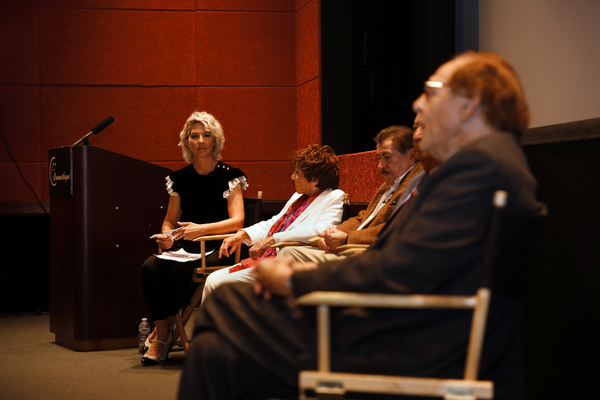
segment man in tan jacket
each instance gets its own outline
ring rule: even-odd
[[[410,181],[422,168],[415,156],[415,151],[413,147],[413,129],[403,126],[392,126],[382,130],[376,137],[378,165],[377,166],[384,178],[384,182],[374,195],[366,209],[334,228],[332,226],[320,235],[319,248],[290,246],[282,248],[277,257],[289,257],[302,262],[322,262],[346,258],[335,251],[340,246],[346,244],[364,244],[368,245],[373,242],[393,211],[399,198]]]

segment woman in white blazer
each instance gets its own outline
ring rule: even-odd
[[[285,241],[298,241],[305,242],[331,226],[337,226],[342,220],[344,191],[337,189],[339,182],[339,161],[330,146],[310,145],[294,153],[292,163],[295,169],[291,177],[294,182],[296,191],[279,213],[270,219],[240,230],[234,235],[223,241],[218,257],[229,256],[243,242],[251,247],[249,253],[251,260],[246,260],[231,267],[219,270],[209,275],[204,287],[202,301],[219,285],[230,282],[251,282],[253,278],[253,262],[265,258],[277,256],[276,249],[271,247],[273,244]]]

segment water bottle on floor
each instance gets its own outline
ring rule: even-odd
[[[142,322],[140,324],[138,329],[139,333],[139,353],[143,353],[143,350],[145,343],[151,332],[151,328],[149,323],[147,322],[147,318],[142,318]]]

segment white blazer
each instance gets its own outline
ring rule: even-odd
[[[284,241],[293,241],[308,242],[308,240],[322,232],[330,226],[336,226],[340,224],[343,212],[343,201],[344,191],[337,189],[325,189],[284,232],[275,233],[273,236],[276,243]],[[250,237],[250,241],[247,240],[243,242],[249,246],[258,241],[265,239],[270,229],[286,211],[301,195],[296,192],[288,201],[283,209],[276,215],[269,220],[263,221],[243,229]]]

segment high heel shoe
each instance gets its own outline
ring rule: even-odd
[[[156,327],[153,332],[149,335],[144,344],[142,348],[142,353],[144,356],[149,349],[151,345],[152,340],[151,342],[150,338],[156,329]],[[172,331],[175,325],[175,321],[172,321],[174,322],[170,325],[169,330]]]
[[[142,353],[144,356],[149,349],[151,345],[150,336],[152,335],[149,335],[144,344],[142,348]]]
[[[144,355],[141,360],[142,365],[146,366],[155,365],[164,362],[167,358],[168,354],[170,350],[172,339],[172,333],[170,333],[168,339],[166,343],[156,339],[155,339],[150,342],[155,342],[160,343],[164,345],[163,349],[159,355],[157,356]]]

